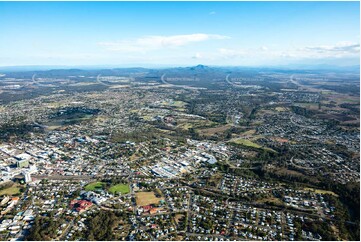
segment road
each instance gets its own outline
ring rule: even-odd
[[[73,226],[74,224],[74,222],[77,217],[74,217],[65,229],[62,234],[58,236],[55,240],[59,240],[64,241],[65,239],[65,237]]]
[[[94,177],[92,176],[70,176],[54,175],[55,176],[47,175],[32,175],[32,178],[39,179],[57,180],[87,180],[94,179]]]
[[[315,167],[303,167],[298,165],[293,162],[294,158],[294,155],[292,158],[291,156],[290,163],[297,168],[302,169],[310,170],[317,169],[321,168],[323,166]]]
[[[291,123],[295,125],[296,126],[303,128],[309,129],[313,128],[317,128],[319,126],[306,125],[302,125],[297,123],[293,120],[294,116],[293,114],[290,118]]]
[[[242,87],[242,85],[236,84],[231,82],[229,79],[230,74],[228,74],[225,79],[226,82],[233,87],[240,88]],[[247,90],[246,95],[251,95],[250,92],[250,90]]]

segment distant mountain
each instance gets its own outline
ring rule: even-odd
[[[190,67],[191,70],[204,70],[211,69],[207,66],[203,65],[200,64],[194,67]]]
[[[50,74],[51,76],[62,75],[83,75],[85,74],[96,75],[100,74],[105,75],[117,75],[149,72],[160,73],[168,72],[175,73],[179,71],[186,72],[189,74],[205,73],[212,74],[210,73],[221,71],[229,73],[235,71],[256,71],[265,70],[270,71],[272,70],[289,72],[297,70],[302,71],[310,70],[311,71],[344,71],[359,72],[360,68],[360,65],[346,66],[339,66],[323,64],[308,65],[294,64],[279,66],[262,66],[258,67],[236,66],[208,66],[200,64],[196,66],[186,67],[153,68],[133,67],[101,66],[14,66],[0,67],[0,73],[22,73],[23,75],[42,74]]]
[[[31,65],[27,66],[6,66],[0,67],[0,71],[5,72],[15,72],[32,71],[43,71],[55,69],[68,69],[73,68],[75,67],[67,66],[44,66]]]

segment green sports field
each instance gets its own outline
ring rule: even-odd
[[[121,194],[126,194],[130,192],[130,189],[128,184],[119,184],[115,185],[109,188],[109,192],[113,193],[117,192],[121,192]]]
[[[93,191],[98,189],[102,189],[105,184],[104,182],[95,182],[91,183],[85,186],[85,190],[88,191]]]

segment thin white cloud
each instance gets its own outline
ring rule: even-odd
[[[192,59],[199,59],[203,58],[203,55],[201,53],[197,52],[193,57],[192,55]]]
[[[215,15],[217,13],[215,11],[211,11],[210,13],[209,11],[209,15]]]
[[[222,58],[229,59],[250,57],[249,58],[267,59],[288,58],[300,59],[307,58],[315,59],[330,58],[341,58],[356,57],[360,55],[360,44],[356,43],[346,42],[341,42],[334,45],[329,45],[309,46],[298,48],[290,48],[285,50],[275,49],[271,49],[267,47],[263,46],[258,48],[242,49],[222,48],[218,49],[217,54]]]
[[[261,45],[260,50],[264,51],[268,51],[268,47],[266,46],[262,46]]]
[[[299,50],[303,51],[316,54],[330,56],[339,56],[350,55],[359,54],[360,52],[360,44],[348,42],[340,42],[335,45],[331,46],[330,45],[314,46],[306,47]]]
[[[115,42],[103,42],[97,43],[101,46],[107,49],[112,51],[131,52],[144,52],[152,50],[157,50],[167,48],[173,48],[188,45],[193,43],[211,40],[218,40],[229,39],[230,37],[222,35],[197,33],[197,34],[180,35],[164,36],[147,36],[132,40],[123,40]]]

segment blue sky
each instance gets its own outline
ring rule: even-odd
[[[0,66],[27,65],[108,65],[131,66],[185,66],[197,64],[216,65],[251,66],[301,64],[321,64],[352,65],[359,64],[360,22],[360,9],[359,2],[0,2]]]

